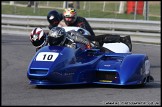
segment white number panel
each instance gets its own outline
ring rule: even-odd
[[[54,60],[58,57],[59,53],[47,52],[40,52],[36,57],[36,61],[56,61]]]

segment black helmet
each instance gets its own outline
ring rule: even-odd
[[[46,41],[46,35],[42,28],[41,28],[37,27],[39,28],[34,28],[31,33],[30,36],[30,40],[33,45],[37,47],[41,47],[41,46],[45,45]]]
[[[62,14],[61,14],[57,11],[55,10],[53,10],[49,12],[47,16],[47,19],[50,24],[54,27],[56,27],[62,19],[63,19]]]
[[[60,27],[54,27],[49,31],[48,40],[50,46],[57,45],[61,45],[61,43],[63,43],[65,39],[66,33],[65,29]]]

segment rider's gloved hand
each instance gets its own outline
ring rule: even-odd
[[[91,49],[92,47],[91,43],[87,43],[89,44],[86,44],[86,49]]]
[[[91,44],[91,46],[96,48],[100,47],[99,42],[95,41],[92,41]]]

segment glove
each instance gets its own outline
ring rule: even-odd
[[[91,44],[91,46],[96,48],[100,47],[99,42],[95,41],[92,41]]]
[[[87,43],[89,44],[86,44],[86,49],[91,49],[92,48],[91,43]]]
[[[72,43],[70,44],[66,44],[67,47],[75,49],[77,48],[76,43]]]

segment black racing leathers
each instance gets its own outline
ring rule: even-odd
[[[69,31],[68,34],[72,40],[73,39],[76,43],[77,42],[85,44],[89,44],[90,41],[81,34],[79,32],[75,31]]]
[[[76,42],[81,43],[86,45],[90,45],[90,41],[79,33],[80,32],[74,31],[71,31],[67,32],[67,33],[65,37],[64,41],[63,41],[58,45],[61,46],[66,46],[72,48],[76,49],[74,48],[76,48],[75,43],[78,43]],[[44,41],[47,43],[45,43],[46,45],[42,45],[42,47],[36,48],[36,52],[37,51],[41,48],[45,46],[48,45],[48,39]]]
[[[73,49],[77,48],[76,45],[76,43],[81,43],[86,45],[86,46],[90,45],[90,41],[79,33],[80,32],[74,31],[69,31],[66,36],[65,38],[65,42],[64,40],[60,45],[62,46],[66,46],[71,48],[75,48]]]

